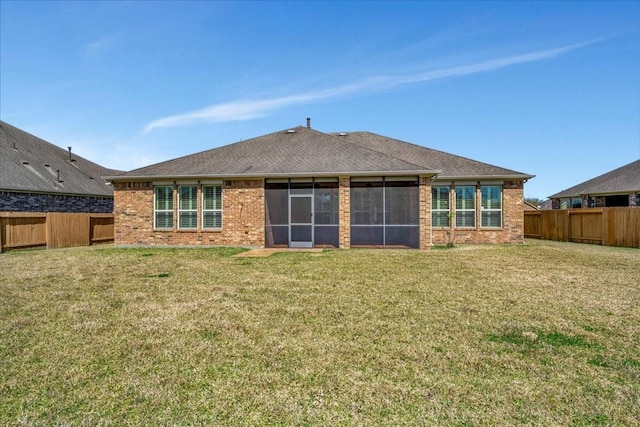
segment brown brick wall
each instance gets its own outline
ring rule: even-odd
[[[523,181],[506,181],[503,186],[503,211],[502,216],[503,226],[499,229],[490,229],[481,227],[481,215],[479,207],[481,206],[481,199],[480,186],[476,186],[476,227],[472,229],[464,228],[454,228],[452,232],[454,233],[455,239],[454,243],[458,244],[471,243],[475,244],[492,243],[524,243],[524,206],[523,185]],[[433,244],[446,244],[448,241],[448,233],[450,230],[437,227],[433,229]],[[455,208],[455,191],[452,185],[451,203]],[[451,220],[455,223],[455,218]]]
[[[223,180],[223,226],[221,231],[204,231],[199,229],[194,231],[166,230],[153,230],[153,187],[151,182],[114,183],[115,243],[122,245],[211,245],[264,247],[265,242],[264,229],[264,182],[261,178],[249,180]],[[480,209],[477,210],[476,227],[472,229],[454,229],[456,243],[522,243],[524,226],[523,185],[522,181],[504,182],[503,189],[503,227],[499,229],[481,229]],[[425,176],[420,176],[420,249],[428,249],[432,244],[444,244],[448,242],[447,230],[438,227],[431,229],[431,180]],[[340,247],[346,249],[350,247],[350,178],[342,175],[339,179],[340,215],[340,229],[339,233]],[[481,206],[480,186],[476,189],[477,207]],[[176,193],[174,185],[174,206],[177,206]],[[455,206],[455,194],[452,194],[452,206]],[[174,213],[174,224],[178,223]]]
[[[264,247],[264,186],[262,178],[252,180],[223,180],[223,226],[220,231],[188,230],[177,230],[177,218],[174,212],[174,230],[153,230],[153,186],[151,182],[120,182],[114,184],[115,243],[121,245],[200,245],[249,246]],[[174,206],[177,206],[176,192],[174,187]]]
[[[427,176],[419,176],[419,198],[420,212],[419,216],[420,220],[420,249],[429,249],[432,243],[431,222],[431,178]]]
[[[339,179],[339,242],[340,248],[345,249],[350,248],[350,176],[341,176]]]

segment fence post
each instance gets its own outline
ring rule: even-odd
[[[51,212],[46,212],[45,227],[46,233],[45,231],[45,236],[46,248],[51,250],[52,246],[52,240],[53,232],[52,227]]]
[[[0,216],[0,253],[4,252],[3,251],[4,242],[5,238],[4,236],[5,232],[5,222],[4,218]]]
[[[602,225],[601,223],[602,229],[602,245],[604,246],[608,246],[610,245],[609,238],[609,209],[603,207],[602,212]]]

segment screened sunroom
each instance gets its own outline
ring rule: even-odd
[[[267,179],[265,183],[265,247],[282,247],[303,248],[316,247],[339,248],[339,215],[338,178],[298,178],[296,179]]]
[[[337,178],[294,178],[290,179],[266,179],[265,184],[265,247],[315,247],[336,248],[340,246],[339,236],[340,216],[339,184]],[[341,211],[348,216],[343,223],[350,224],[350,247],[404,248],[419,248],[419,194],[418,177],[353,177],[349,185],[350,201],[348,208]]]
[[[360,177],[351,179],[350,194],[350,220],[351,247],[408,248],[419,248],[419,194],[418,177]]]

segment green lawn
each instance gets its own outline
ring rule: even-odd
[[[320,253],[279,253],[267,258],[233,257],[240,249],[116,249],[109,246],[62,250],[19,251],[0,254],[0,425],[413,425],[638,425],[640,418],[640,250],[530,240],[522,246],[465,246],[427,251],[373,250],[337,250]]]

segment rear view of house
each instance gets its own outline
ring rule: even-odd
[[[109,178],[114,184],[116,245],[223,245],[265,247],[332,247],[428,248],[435,243],[444,243],[453,233],[459,243],[521,243],[523,239],[523,184],[533,176],[367,132],[324,133],[310,128],[308,120],[307,127],[300,126],[135,170]]]

